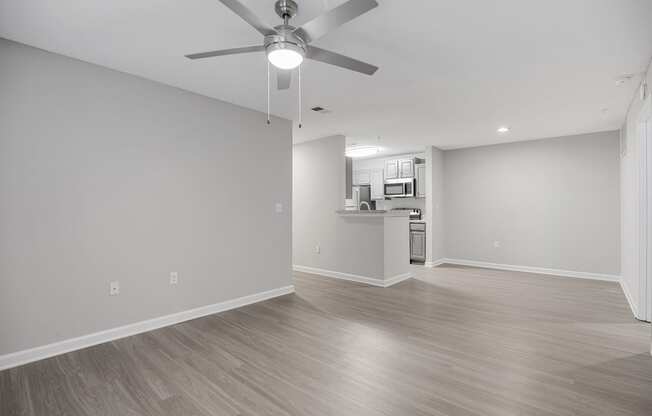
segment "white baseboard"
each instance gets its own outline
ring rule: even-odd
[[[622,278],[620,281],[620,285],[629,305],[632,312],[635,318],[641,320],[641,318],[639,314],[637,304],[633,302],[633,300],[631,296],[631,293],[626,283]]]
[[[391,277],[384,280],[384,287],[389,287],[394,285],[398,283],[411,278],[415,276],[415,274],[411,272],[407,272],[407,273],[402,274]]]
[[[319,275],[333,278],[367,284],[373,286],[386,288],[393,285],[410,278],[414,277],[414,273],[410,272],[385,279],[379,279],[353,274],[305,266],[297,265],[293,265],[293,270],[301,272]]]
[[[440,259],[433,261],[428,262],[428,261],[424,263],[424,267],[431,268],[436,267],[444,263],[445,261],[445,259],[444,258],[440,258]]]
[[[186,321],[252,304],[294,292],[294,286],[290,285],[209,305],[168,315],[134,323],[86,335],[0,356],[0,371],[6,369],[99,344],[130,336]]]
[[[502,264],[462,259],[458,259],[444,258],[442,263],[492,269],[524,272],[559,276],[606,281],[619,282],[621,277],[617,275],[586,272],[572,271],[567,270],[517,265]]]

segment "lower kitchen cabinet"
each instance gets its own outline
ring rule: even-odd
[[[410,223],[410,260],[418,262],[425,262],[426,258],[426,227],[425,223]]]

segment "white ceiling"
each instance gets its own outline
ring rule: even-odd
[[[318,40],[316,45],[378,65],[380,69],[372,78],[313,61],[302,65],[304,114],[302,130],[295,127],[295,142],[336,134],[372,139],[399,146],[432,145],[449,148],[616,129],[620,127],[639,78],[618,87],[614,80],[622,74],[643,72],[652,54],[652,0],[378,0],[381,6]],[[0,36],[258,110],[266,111],[266,61],[263,53],[190,61],[182,55],[207,50],[261,44],[261,35],[216,0],[3,0],[0,4]],[[297,120],[296,82],[291,90],[272,93],[273,114]],[[300,12],[293,22],[296,26],[339,4],[341,0],[298,0]],[[271,25],[279,20],[273,11],[273,0],[241,0]],[[319,104],[333,112],[325,115],[310,112],[308,108]],[[502,136],[494,132],[499,125],[510,125],[512,132]]]

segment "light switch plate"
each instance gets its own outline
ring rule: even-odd
[[[276,213],[282,213],[283,211],[283,204],[281,203],[276,203],[275,205],[275,209]]]
[[[174,285],[178,284],[178,272],[170,272],[170,285]]]

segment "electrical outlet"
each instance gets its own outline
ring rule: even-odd
[[[316,254],[320,254],[321,248],[320,250],[320,245],[316,245],[315,248],[315,252]]]
[[[178,272],[170,272],[170,285],[174,285],[178,284]]]
[[[110,296],[115,296],[120,294],[120,285],[119,281],[111,281],[110,284]]]
[[[501,242],[499,241],[494,241],[493,244],[494,248],[500,248],[501,246]]]

